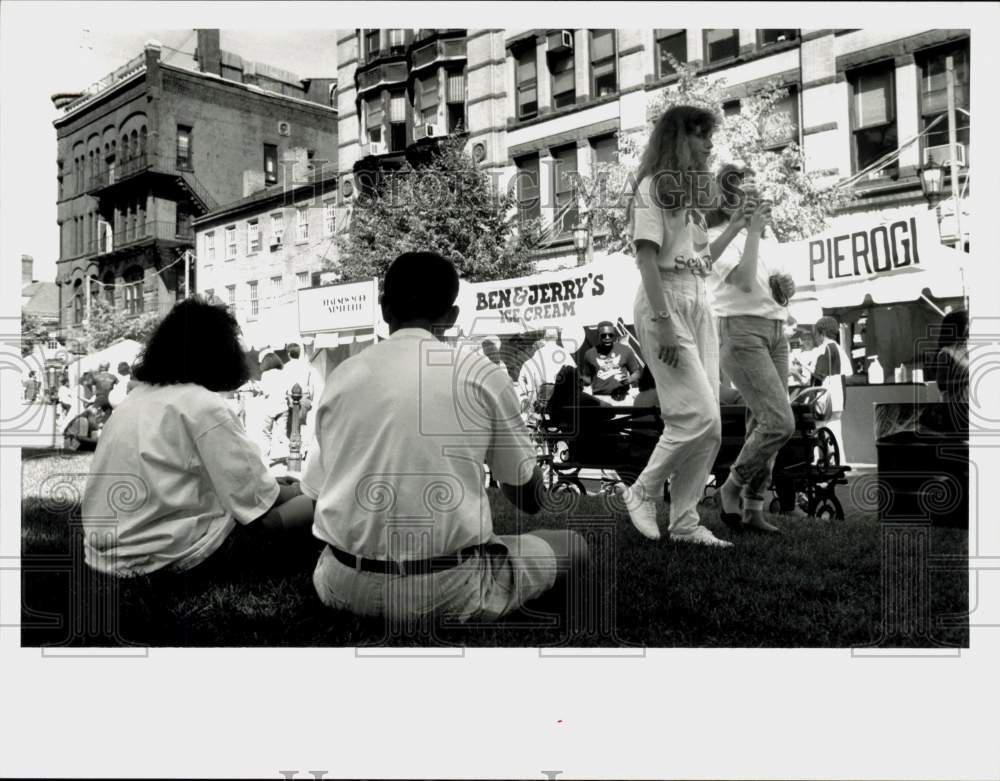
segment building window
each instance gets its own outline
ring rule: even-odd
[[[388,34],[389,46],[393,47],[398,46],[403,46],[405,43],[405,33],[403,29],[389,29]]]
[[[614,29],[590,30],[591,88],[591,96],[598,97],[614,94],[617,90],[616,50]]]
[[[134,266],[125,271],[123,275],[124,289],[124,307],[127,314],[133,315],[141,313],[144,307],[143,294],[143,272],[141,268]]]
[[[206,261],[210,263],[215,261],[215,236],[214,231],[209,231],[205,237],[205,247]]]
[[[383,108],[381,96],[365,100],[365,126],[369,143],[380,143],[382,138]]]
[[[323,225],[324,235],[331,236],[335,233],[335,203],[331,201],[324,204],[323,221]]]
[[[714,63],[733,58],[739,54],[739,35],[737,29],[706,29],[704,33],[704,52],[707,63]]]
[[[62,200],[64,196],[64,184],[63,165],[62,161],[57,161],[57,167],[58,171],[57,178],[57,199]]]
[[[250,317],[257,317],[259,313],[258,282],[254,280],[252,281],[248,281],[250,308]]]
[[[768,46],[798,39],[798,29],[757,29],[757,45],[759,49]]]
[[[82,280],[77,280],[74,284],[74,294],[72,302],[73,308],[73,321],[74,325],[81,325],[84,319],[85,307],[85,301],[82,284]]]
[[[539,159],[537,154],[514,161],[517,168],[517,195],[519,220],[523,222],[540,218],[539,181]]]
[[[574,58],[572,52],[551,58],[549,65],[552,78],[552,104],[555,109],[571,105],[575,102],[575,71]]]
[[[460,73],[449,73],[447,77],[446,91],[448,126],[448,133],[464,131],[466,125],[465,116],[466,86],[466,78],[464,72]]]
[[[724,117],[735,116],[741,114],[741,99],[733,99],[723,103],[723,113]]]
[[[308,271],[304,271],[296,274],[296,282],[298,289],[301,289],[310,287],[310,275]]]
[[[918,62],[920,69],[920,96],[921,130],[926,129],[937,117],[942,118],[931,131],[921,138],[922,149],[932,146],[947,146],[949,142],[949,121],[947,111],[947,87],[946,58],[950,55],[953,59],[956,109],[970,110],[969,41],[964,41],[958,45],[918,55]],[[956,110],[956,142],[965,146],[967,164],[969,154],[969,117],[961,111]]]
[[[236,285],[226,285],[227,297],[227,305],[230,312],[235,314],[236,306]]]
[[[618,164],[618,139],[616,134],[594,138],[590,141],[592,149],[592,158],[594,165],[613,164]]]
[[[270,293],[272,299],[278,298],[282,292],[283,277],[280,275],[270,277],[270,284],[271,288]]]
[[[420,124],[437,124],[437,116],[439,99],[437,85],[437,77],[433,75],[417,80],[417,91],[420,119]]]
[[[103,285],[105,300],[109,307],[114,308],[115,304],[115,281],[114,274],[109,271],[104,276],[103,281]]]
[[[176,167],[179,169],[192,169],[192,128],[189,126],[177,125]],[[125,151],[123,148],[123,159],[125,159]]]
[[[226,260],[230,260],[236,258],[237,254],[237,249],[236,226],[229,226],[225,228],[226,252]]]
[[[789,88],[787,95],[775,103],[763,119],[762,140],[765,146],[772,151],[779,151],[792,142],[798,143],[799,137],[799,122],[798,93],[796,88]]]
[[[307,207],[299,207],[296,211],[296,241],[304,241],[308,239],[309,234],[308,211]]]
[[[682,29],[656,29],[656,36],[657,77],[665,77],[676,72],[666,55],[671,55],[681,63],[687,62],[687,42],[686,31]]]
[[[248,221],[247,228],[248,253],[255,253],[260,251],[261,247],[261,242],[259,228],[259,223],[257,219]]]
[[[284,222],[283,214],[271,214],[272,246],[281,246],[283,242]]]
[[[516,87],[517,119],[523,120],[535,117],[537,113],[537,83],[536,50],[532,45],[520,50],[516,57]]]
[[[277,154],[277,146],[270,144],[263,144],[263,150],[265,185],[272,185],[278,183],[277,165],[278,161]]]
[[[555,211],[556,218],[559,222],[559,233],[564,234],[572,229],[578,223],[578,210],[576,194],[577,149],[575,144],[553,151],[553,188]]]
[[[370,29],[365,31],[364,37],[365,45],[365,55],[370,58],[380,50],[380,29]]]
[[[853,138],[855,173],[862,170],[897,149],[898,141],[894,100],[894,64],[891,60],[849,75],[852,93],[851,110],[851,126]],[[892,175],[898,168],[899,163],[895,161],[880,172],[871,174],[872,178]]]
[[[406,99],[405,92],[399,92],[390,94],[390,151],[397,152],[405,150],[406,144]]]

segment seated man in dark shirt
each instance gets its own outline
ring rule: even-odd
[[[620,405],[629,403],[627,394],[630,387],[638,383],[642,370],[640,363],[631,348],[618,342],[618,333],[614,325],[608,321],[603,321],[598,326],[598,345],[587,350],[582,361],[581,374],[584,383],[591,386],[592,394],[601,401],[611,404]]]

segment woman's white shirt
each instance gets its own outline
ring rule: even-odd
[[[217,550],[237,523],[247,524],[264,514],[278,498],[279,486],[267,470],[258,447],[247,436],[241,424],[222,396],[193,383],[165,386],[138,384],[108,419],[95,452],[84,495],[82,512],[86,563],[96,570],[116,574],[147,573],[161,569],[186,570],[200,563]]]

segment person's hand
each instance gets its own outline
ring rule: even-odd
[[[771,204],[767,202],[760,202],[754,209],[750,218],[750,230],[757,232],[761,232],[771,219]]]
[[[780,290],[787,300],[790,300],[794,295],[796,291],[796,287],[793,278],[787,273],[777,274],[777,279]]]
[[[679,359],[680,345],[670,319],[662,319],[656,321],[658,358],[669,366],[677,367]]]
[[[295,477],[288,475],[282,475],[275,478],[277,482],[281,485],[295,485],[299,483],[299,479]]]

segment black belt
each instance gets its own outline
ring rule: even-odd
[[[427,559],[402,561],[380,560],[361,558],[328,544],[328,548],[336,559],[345,566],[367,572],[394,575],[411,575],[428,574],[453,568],[459,565],[475,553],[485,549],[486,544],[467,547],[456,554],[445,555]]]

